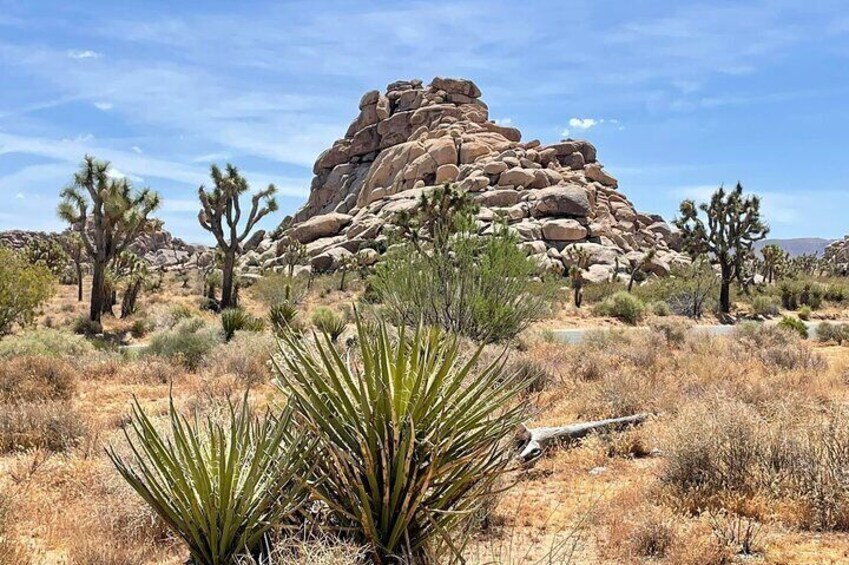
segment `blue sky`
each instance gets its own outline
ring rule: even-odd
[[[273,182],[280,188],[280,212],[266,223],[272,226],[306,200],[314,157],[344,132],[355,115],[360,94],[398,79],[461,76],[477,81],[493,119],[521,128],[525,138],[552,142],[567,134],[596,143],[600,159],[639,209],[673,216],[682,197],[704,198],[716,185],[741,181],[746,189],[761,194],[774,237],[840,237],[849,231],[849,160],[846,156],[849,126],[849,11],[841,1],[685,2],[614,1],[290,2],[192,2],[0,1],[0,229],[58,229],[56,197],[86,152],[111,161],[120,173],[163,194],[162,217],[171,231],[192,241],[210,241],[196,223],[196,188],[206,180],[210,161],[237,163],[255,188]]]

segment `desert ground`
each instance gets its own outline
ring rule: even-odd
[[[464,554],[469,563],[714,563],[753,562],[774,564],[839,563],[849,561],[849,499],[846,470],[849,459],[846,401],[849,349],[765,327],[740,328],[730,337],[712,337],[687,329],[693,324],[683,317],[650,315],[639,323],[650,332],[634,332],[617,319],[575,310],[565,295],[554,311],[507,345],[508,365],[535,379],[525,396],[528,426],[548,426],[648,412],[646,424],[551,448],[532,466],[516,465],[503,479],[504,487],[477,522]],[[104,318],[104,336],[89,339],[67,330],[86,309],[73,286],[61,285],[33,326],[0,340],[0,371],[4,403],[0,412],[3,563],[96,564],[183,563],[187,556],[181,544],[119,476],[104,453],[105,445],[127,450],[123,432],[133,397],[161,422],[167,414],[169,394],[181,413],[213,414],[248,389],[253,406],[274,406],[282,401],[267,360],[277,345],[271,330],[239,332],[228,344],[210,337],[194,363],[168,352],[153,354],[144,349],[160,334],[190,317],[214,331],[216,316],[198,309],[199,282],[193,276],[185,282],[168,275],[161,287],[143,295],[141,311],[129,319]],[[365,286],[355,276],[341,292],[338,275],[317,278],[300,304],[299,317],[308,325],[312,311],[323,306],[351,311]],[[302,533],[286,540],[288,563],[353,563],[357,548]],[[271,285],[243,289],[243,308],[263,318]],[[550,330],[557,327],[595,327],[579,345],[555,342]],[[839,304],[825,306],[818,315],[838,319],[843,313]],[[492,345],[485,352],[495,357],[504,346]]]

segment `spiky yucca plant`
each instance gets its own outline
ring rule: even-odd
[[[237,331],[262,331],[264,327],[264,323],[262,319],[253,316],[247,312],[239,308],[228,308],[221,312],[221,320],[225,341],[230,341]]]
[[[285,333],[281,337],[280,358],[275,357],[279,386],[287,394],[307,432],[317,438],[316,475],[322,478],[311,486],[313,495],[329,505],[343,531],[354,532],[355,541],[371,546],[375,563],[405,562],[413,564],[432,563],[440,552],[449,551],[456,556],[460,553],[451,531],[480,507],[510,460],[504,444],[521,420],[522,410],[515,400],[523,385],[513,376],[504,374],[501,358],[483,368],[477,367],[481,349],[477,349],[468,361],[460,361],[457,339],[438,330],[419,326],[411,336],[402,327],[393,339],[382,322],[369,329],[359,318],[357,326],[360,354],[344,360],[327,334],[310,342]]]
[[[287,410],[279,418],[252,416],[245,398],[239,406],[229,405],[229,418],[223,425],[208,418],[202,425],[197,419],[191,422],[177,413],[172,402],[170,406],[170,438],[162,437],[136,400],[133,404],[129,430],[124,433],[134,456],[127,461],[110,446],[106,451],[121,475],[187,545],[195,565],[228,565],[234,563],[238,555],[255,553],[271,529],[297,510],[304,497],[304,482],[302,478],[310,450],[308,446],[289,435],[291,412]]]

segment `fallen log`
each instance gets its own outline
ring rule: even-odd
[[[518,452],[517,459],[526,464],[531,463],[540,457],[547,446],[555,442],[573,441],[584,437],[593,432],[619,430],[623,428],[642,423],[648,418],[649,414],[644,413],[624,417],[608,419],[598,421],[584,422],[556,427],[527,428],[523,424],[517,434],[517,446]]]

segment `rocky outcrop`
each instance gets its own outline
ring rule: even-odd
[[[211,258],[211,251],[206,246],[189,244],[181,239],[173,237],[171,233],[161,228],[151,233],[140,236],[128,249],[141,257],[154,267],[166,270],[170,270],[193,267],[207,263]],[[34,240],[47,240],[60,237],[63,233],[18,230],[0,231],[0,245],[16,250],[21,250]]]
[[[277,238],[285,233],[307,245],[313,269],[335,269],[340,259],[363,248],[366,243],[385,238],[398,212],[416,210],[422,193],[445,182],[455,183],[472,194],[481,208],[477,220],[480,234],[492,233],[494,221],[504,218],[522,241],[522,247],[543,266],[563,269],[562,255],[568,246],[597,246],[592,256],[594,278],[611,273],[627,254],[656,248],[659,265],[668,265],[680,260],[678,234],[658,216],[639,213],[625,195],[618,191],[618,181],[598,163],[596,148],[587,141],[569,139],[546,145],[537,140],[522,142],[520,130],[493,124],[479,88],[469,80],[436,77],[426,86],[419,80],[393,82],[385,91],[369,91],[360,99],[359,113],[343,136],[317,158],[308,202],[276,232]],[[246,263],[262,269],[282,266],[273,240],[267,240],[247,256]]]
[[[826,246],[823,255],[823,262],[831,268],[834,272],[846,276],[849,272],[849,234],[842,239],[833,241]]]

